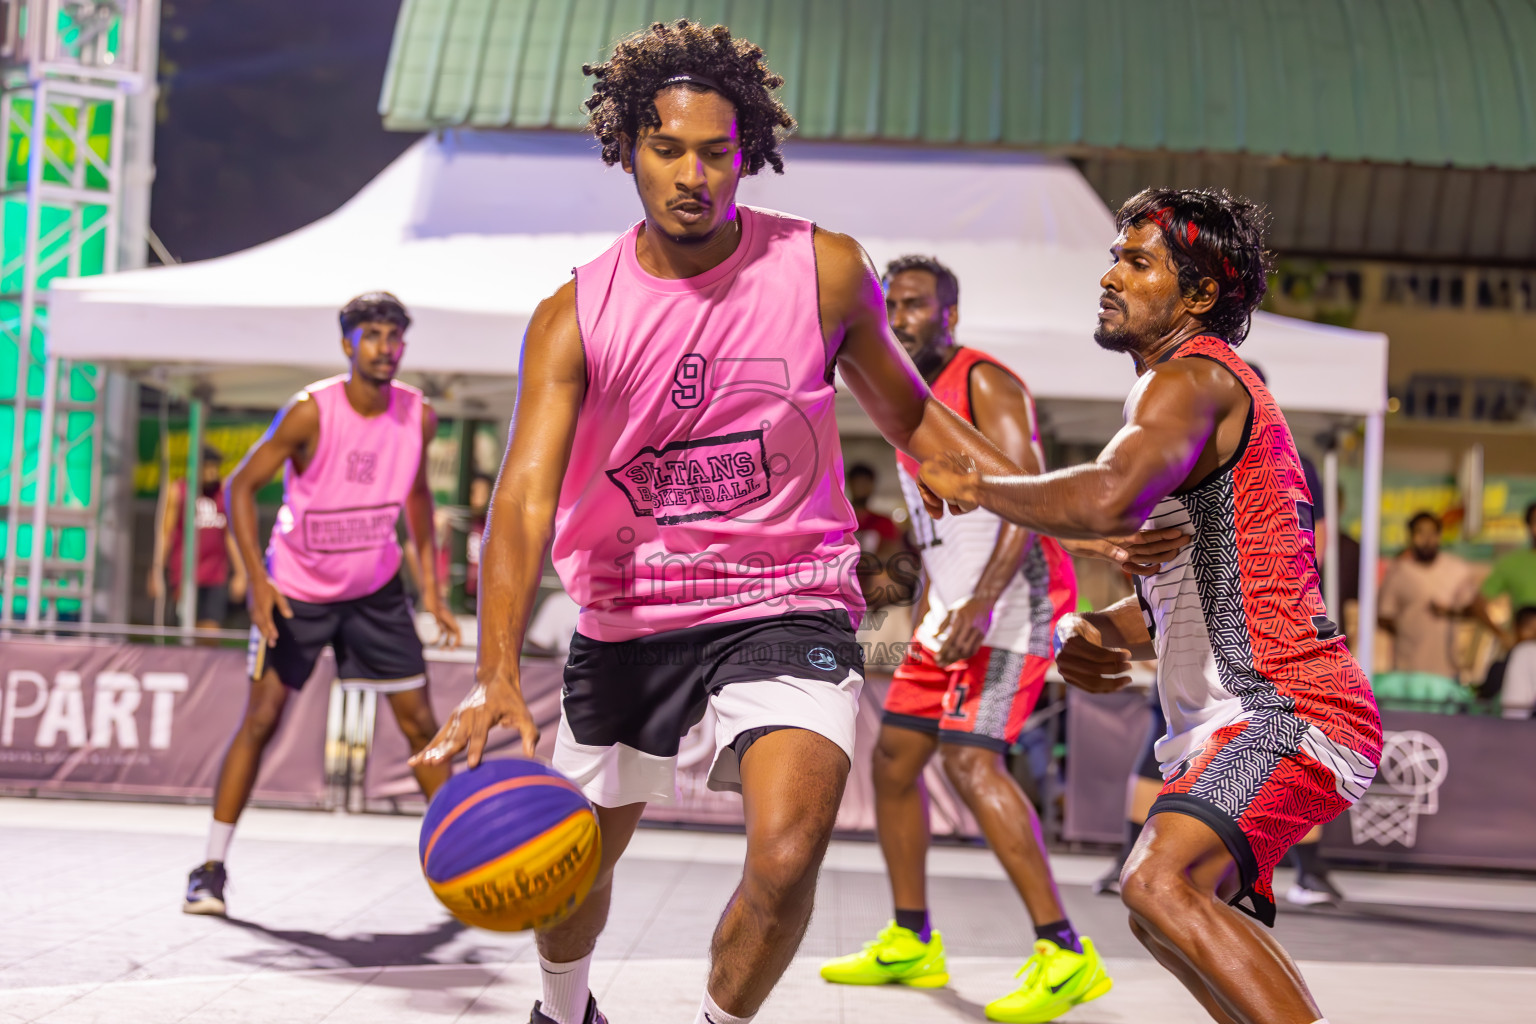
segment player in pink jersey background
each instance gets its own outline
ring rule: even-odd
[[[249,578],[248,604],[252,622],[249,655],[250,692],[244,716],[226,754],[218,780],[205,862],[191,873],[183,908],[188,913],[224,914],[225,860],[234,828],[255,783],[265,749],[279,723],[289,695],[304,685],[325,647],[333,647],[339,679],[383,693],[413,751],[422,749],[438,728],[428,698],[424,658],[411,607],[398,576],[401,554],[396,532],[401,513],[422,555],[422,606],[433,615],[448,645],[458,643],[458,624],[442,606],[435,583],[431,493],[427,483],[425,449],[436,430],[436,416],[420,391],[395,380],[410,319],[397,297],[381,291],[353,298],[340,312],[341,342],[350,372],[312,384],[289,402],[230,478],[229,523]],[[284,500],[264,558],[258,541],[255,493],[281,468],[284,472]],[[450,773],[447,763],[416,764],[416,778],[428,798]]]
[[[931,394],[888,328],[879,277],[858,242],[789,215],[737,206],[739,179],[783,162],[777,144],[794,122],[772,93],[783,81],[767,69],[761,50],[725,30],[682,21],[630,36],[595,68],[590,123],[605,159],[633,176],[645,217],[538,307],[524,339],[517,411],[490,511],[484,548],[477,686],[417,763],[442,763],[465,746],[476,764],[493,724],[518,729],[531,757],[538,732],[520,693],[518,658],[547,549],[581,612],[567,665],[555,762],[596,804],[604,840],[599,880],[575,915],[538,935],[544,994],[530,1016],[534,1024],[595,1024],[603,1019],[587,985],[592,952],[606,921],[614,870],[648,801],[670,799],[680,737],[711,707],[719,745],[709,784],[743,794],[748,847],[742,882],[717,927],[698,1024],[738,1024],[751,1020],[790,961],[808,924],[816,880],[849,769],[863,660],[853,629],[862,612],[854,513],[845,495],[834,409],[836,371],[891,443],[919,460],[956,448],[1001,473],[1018,468]]]

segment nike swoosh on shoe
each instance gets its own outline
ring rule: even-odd
[[[896,967],[913,965],[921,961],[924,957],[920,956],[911,958],[896,960],[885,960],[877,955],[875,962],[879,965],[885,967]]]
[[[1049,987],[1051,992],[1054,994],[1058,993],[1061,989],[1078,977],[1088,965],[1084,963],[1077,969],[1060,983]]]

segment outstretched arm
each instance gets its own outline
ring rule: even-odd
[[[569,282],[536,309],[525,336],[518,378],[518,396],[509,441],[489,507],[482,547],[477,683],[430,745],[412,759],[412,764],[443,762],[467,747],[471,767],[479,763],[490,727],[496,724],[519,730],[525,755],[532,758],[539,733],[520,692],[519,656],[537,591],[586,385],[586,366],[575,314],[575,282]]]
[[[1128,401],[1127,422],[1094,462],[1033,477],[996,475],[980,462],[968,462],[963,454],[952,453],[924,465],[922,479],[937,496],[962,507],[979,504],[1016,523],[1057,537],[1114,537],[1136,531],[1160,499],[1177,489],[1202,463],[1214,469],[1218,462],[1216,447],[1210,443],[1218,425],[1237,399],[1234,387],[1246,403],[1246,391],[1227,370],[1208,360],[1182,359],[1154,368],[1141,378]]]
[[[852,393],[889,443],[921,462],[952,450],[966,453],[985,473],[1017,475],[1021,468],[964,420],[936,399],[888,328],[883,294],[876,270],[859,244],[847,236],[817,228],[815,242],[822,319],[828,342],[837,346],[837,367]]]

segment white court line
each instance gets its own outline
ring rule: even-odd
[[[0,797],[0,828],[36,828],[94,832],[205,836],[210,813],[206,806]],[[1399,873],[1340,871],[1333,875],[1348,897],[1358,902],[1431,908],[1536,913],[1536,882],[1514,879]],[[421,819],[413,816],[334,813],[254,808],[243,814],[239,829],[240,839],[315,844],[417,845]],[[627,853],[627,858],[738,866],[742,863],[746,842],[741,834],[646,828],[638,831]],[[998,862],[985,848],[939,845],[929,852],[929,874],[934,877],[1007,880]],[[828,869],[883,874],[884,866],[876,843],[837,840],[831,844],[824,865]],[[1088,885],[1108,868],[1107,857],[1055,853],[1050,860],[1059,884]],[[1277,892],[1290,885],[1290,872],[1277,872]]]

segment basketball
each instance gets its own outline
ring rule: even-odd
[[[452,915],[466,924],[496,931],[517,931],[556,924],[578,908],[593,885],[599,868],[601,845],[597,821],[591,804],[569,779],[542,763],[519,758],[486,761],[476,768],[452,777],[434,796],[423,823],[419,848],[422,869],[431,889]]]

